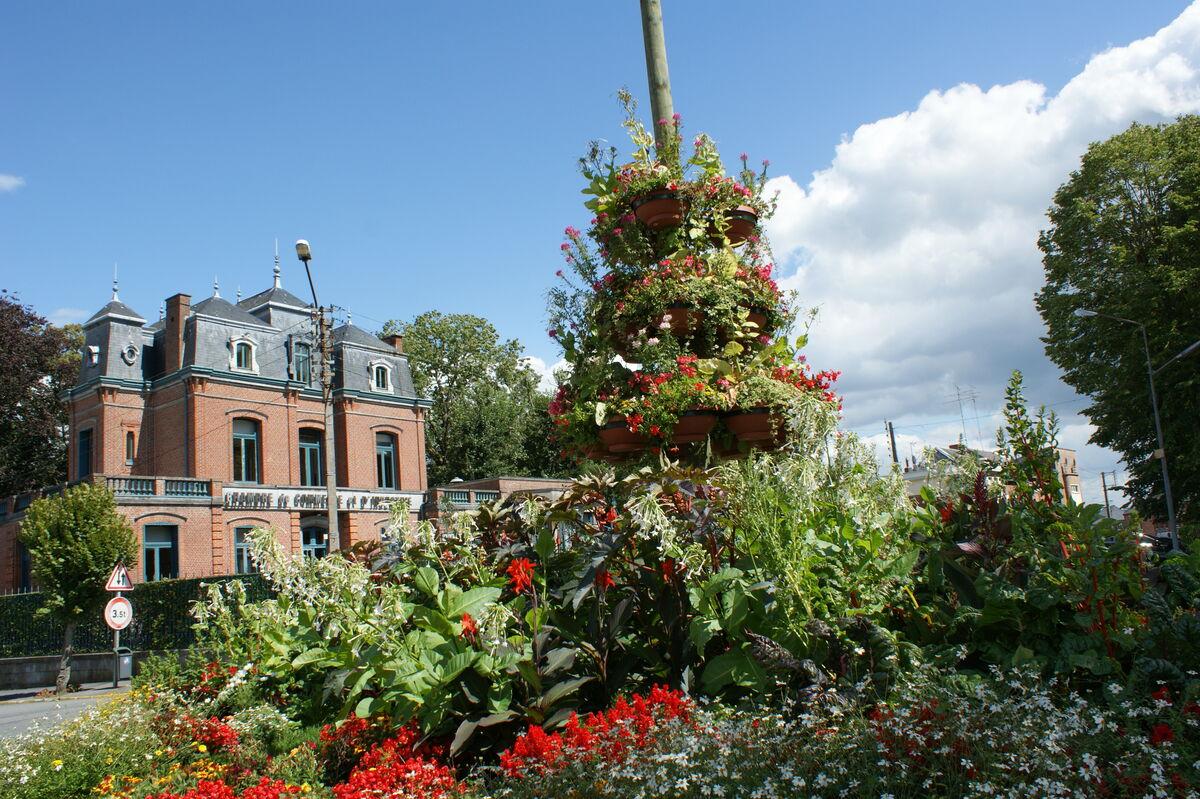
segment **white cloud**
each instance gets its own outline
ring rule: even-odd
[[[87,311],[82,309],[66,307],[62,307],[54,310],[48,317],[48,321],[55,325],[60,326],[70,323],[78,323],[87,319],[89,315]]]
[[[540,376],[539,389],[545,392],[553,392],[557,390],[558,383],[554,376],[556,372],[568,369],[569,365],[563,358],[549,366],[544,359],[534,356],[526,356],[523,361]]]
[[[11,192],[15,191],[25,185],[25,180],[21,177],[9,174],[0,173],[0,193]]]
[[[775,177],[769,187],[779,191],[778,214],[767,226],[788,287],[798,290],[801,303],[822,309],[808,352],[813,365],[841,369],[847,425],[868,432],[879,430],[884,417],[921,425],[930,418],[953,416],[942,403],[955,384],[972,386],[980,393],[980,408],[998,408],[1009,372],[1018,367],[1027,375],[1027,394],[1033,402],[1055,403],[1074,399],[1042,352],[1043,327],[1032,300],[1044,279],[1036,240],[1054,189],[1068,177],[1089,143],[1124,130],[1131,122],[1158,123],[1200,108],[1200,4],[1195,4],[1153,36],[1098,54],[1054,97],[1036,82],[1019,81],[985,90],[967,83],[926,95],[914,110],[861,126],[837,146],[833,161],[802,186],[790,176]],[[1075,413],[1083,404],[1075,402],[1063,415],[1078,448],[1086,441],[1085,421]],[[956,440],[959,424],[944,431],[930,424],[922,435],[952,433],[936,444]],[[1095,473],[1111,467],[1116,457],[1097,451]]]

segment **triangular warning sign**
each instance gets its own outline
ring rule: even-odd
[[[124,564],[118,563],[113,570],[109,578],[105,587],[107,591],[119,592],[132,590],[133,586],[129,573]]]

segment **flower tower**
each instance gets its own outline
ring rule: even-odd
[[[550,335],[559,342],[570,371],[550,407],[562,449],[592,459],[628,461],[659,453],[693,463],[743,454],[753,448],[778,448],[787,440],[787,409],[807,397],[837,403],[832,387],[836,372],[813,372],[798,351],[805,339],[788,340],[795,318],[793,299],[778,288],[762,224],[774,210],[774,199],[764,195],[767,161],[756,173],[743,153],[737,176],[728,175],[713,140],[702,134],[693,139],[690,156],[684,161],[679,116],[657,121],[658,135],[653,137],[637,119],[635,103],[624,91],[625,127],[633,142],[633,160],[619,164],[615,149],[593,144],[580,163],[593,216],[587,233],[568,226],[561,248],[568,267],[557,272],[560,282],[550,293]]]

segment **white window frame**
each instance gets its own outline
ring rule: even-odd
[[[231,371],[242,373],[259,374],[259,365],[257,359],[257,344],[253,339],[248,336],[239,336],[237,337],[231,337],[229,341],[230,359],[229,363]],[[237,362],[237,351],[240,344],[245,344],[249,346],[250,350],[251,369],[247,369],[238,367]]]
[[[394,392],[392,373],[392,366],[385,361],[376,359],[370,362],[368,371],[369,385],[371,392],[393,394]],[[385,369],[387,387],[379,387],[376,382],[376,371],[380,368]]]

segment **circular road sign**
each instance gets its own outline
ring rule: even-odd
[[[117,631],[125,629],[130,623],[132,619],[132,607],[130,601],[123,597],[113,597],[107,604],[104,611],[105,621],[110,628]]]

